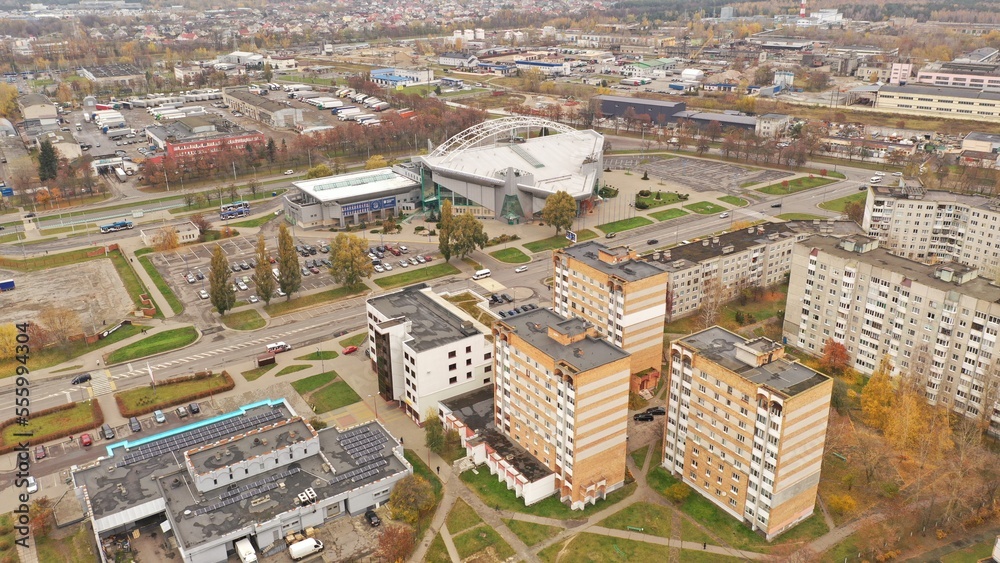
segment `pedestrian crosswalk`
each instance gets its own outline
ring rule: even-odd
[[[108,370],[104,369],[99,369],[91,372],[91,380],[90,380],[93,396],[99,396],[109,394],[113,391],[108,376]]]

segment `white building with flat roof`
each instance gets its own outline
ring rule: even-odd
[[[335,225],[341,227],[379,220],[400,210],[411,210],[419,204],[420,194],[418,177],[411,167],[401,166],[392,167],[293,182],[293,188],[284,196],[284,208],[287,219],[300,226],[311,227]]]

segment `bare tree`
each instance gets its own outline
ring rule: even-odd
[[[706,328],[716,325],[719,319],[723,302],[722,289],[717,279],[708,279],[703,282],[702,287],[702,293],[699,314],[699,321],[702,328]]]

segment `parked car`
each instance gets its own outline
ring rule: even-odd
[[[665,415],[665,408],[660,406],[652,407],[647,408],[645,412],[656,416],[660,416]]]
[[[388,249],[389,252],[396,256],[400,256],[401,254],[400,250],[399,249],[395,247],[389,246]]]
[[[347,347],[343,349],[342,354],[346,355],[352,354],[358,351],[358,347],[353,345]]]
[[[867,185],[861,185],[860,187],[859,185],[858,191],[865,191],[869,188],[868,187]]]
[[[47,453],[46,449],[44,445],[38,445],[35,449],[35,457],[36,461],[43,459],[47,457]]]
[[[80,436],[80,442],[81,446],[86,447],[92,445],[92,438],[89,433],[85,433]]]
[[[499,316],[502,318],[506,318],[506,316],[507,316],[505,312],[501,310],[502,311],[498,311]]]
[[[259,298],[255,295],[251,295],[248,299],[249,303],[255,303],[259,302]]]
[[[188,408],[191,414],[199,414],[200,412],[200,407],[199,403],[195,402],[189,405]]]
[[[244,291],[248,290],[248,286],[244,283],[242,281],[238,281],[236,285],[239,291]]]
[[[294,170],[289,169],[289,170],[284,171],[283,175],[292,175],[294,174]]]
[[[398,264],[402,267],[405,268],[409,267],[409,262],[405,260],[400,260]]]
[[[33,476],[28,476],[26,479],[27,486],[26,491],[29,495],[30,494],[36,493],[39,489],[38,483]]]
[[[176,412],[179,418],[184,418],[188,416],[188,412],[185,406],[179,406],[176,410]]]
[[[315,265],[309,270],[314,274],[319,274],[320,272],[319,267],[318,269]]]
[[[136,417],[130,417],[128,422],[130,429],[133,433],[142,431],[142,425]]]
[[[205,278],[204,274],[199,270],[195,274],[196,279],[199,280],[204,280]]]
[[[521,266],[517,268],[515,268],[514,272],[517,273],[522,273],[526,271],[527,271],[528,267],[525,265],[526,266]]]
[[[383,267],[380,265],[375,265],[374,264],[373,269],[376,273],[381,273],[385,271]]]
[[[903,175],[903,173],[901,172],[896,172],[892,173],[892,176],[897,177],[902,177]]]
[[[310,275],[311,273],[308,268],[303,267],[301,270],[301,273],[303,277],[306,277]]]
[[[639,422],[650,421],[654,421],[654,416],[649,413],[644,412],[642,413],[638,413],[633,416],[634,421]]]
[[[87,382],[91,380],[92,378],[91,374],[87,373],[83,374],[80,374],[74,377],[71,383],[73,385],[80,385]]]
[[[424,260],[428,262],[432,261],[432,256],[430,255],[423,255]]]
[[[237,272],[241,271],[241,268],[239,264],[235,263],[231,265],[231,269],[233,272]]]
[[[194,284],[197,281],[194,275],[189,273],[186,277],[186,281],[190,284]]]
[[[392,265],[388,262],[387,262],[382,265],[385,271],[390,271],[393,269]]]
[[[164,423],[166,422],[166,418],[162,411],[160,410],[155,410],[154,413],[154,418],[155,422],[159,424]]]
[[[372,510],[368,510],[365,514],[365,519],[371,527],[378,527],[381,523],[381,521],[377,514]]]
[[[505,293],[502,293],[500,296],[504,301],[508,303],[512,303],[514,301],[512,297]]]
[[[399,251],[405,254],[409,253],[409,252],[408,248],[404,245],[399,245]]]
[[[422,264],[426,262],[426,260],[423,256],[419,255],[416,255],[415,257],[418,263]]]
[[[200,290],[198,294],[201,299],[209,299],[210,295],[209,294],[206,290],[202,289],[203,290]]]
[[[408,260],[410,264],[415,266],[419,264],[419,261],[415,258],[417,257],[412,257]]]
[[[240,264],[240,268],[245,271],[250,270],[251,268],[251,266],[245,261]]]

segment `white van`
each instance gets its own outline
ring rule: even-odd
[[[489,277],[491,276],[491,271],[488,269],[483,269],[476,272],[475,273],[472,278],[473,280],[477,280]]]
[[[291,346],[283,342],[275,342],[277,343],[268,344],[266,348],[267,352],[275,354],[291,350],[292,348]]]
[[[314,538],[307,538],[307,539],[294,543],[289,548],[289,554],[294,561],[300,560],[308,556],[319,552],[323,550],[324,544],[320,541]]]
[[[882,179],[882,177],[880,176],[874,176],[870,178],[870,183],[880,183]]]

